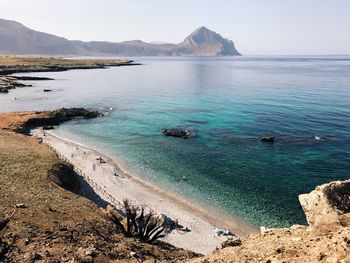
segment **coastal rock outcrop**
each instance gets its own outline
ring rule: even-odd
[[[0,76],[0,93],[7,93],[10,91],[8,90],[14,89],[19,87],[23,87],[30,86],[32,85],[23,84],[23,83],[17,81],[17,77],[4,76]]]
[[[94,118],[105,115],[102,112],[94,110],[89,110],[82,108],[62,108],[60,109],[48,112],[44,112],[38,117],[31,118],[26,121],[21,127],[17,129],[17,132],[28,133],[30,129],[33,129],[37,127],[49,127],[60,124],[64,122],[70,121],[76,119],[89,119]]]
[[[340,227],[350,227],[350,180],[345,181],[338,181],[316,187],[315,190],[308,194],[303,194],[299,196],[299,200],[304,211],[311,230],[321,234],[326,234],[330,231],[335,231]]]
[[[32,80],[30,81],[39,80],[52,80],[52,79],[43,77],[39,77],[19,76],[8,76],[0,75],[0,93],[7,93],[10,91],[8,90],[14,89],[20,87],[29,87],[33,85],[27,84],[23,84],[25,83],[18,82],[18,80],[23,81]]]
[[[182,138],[186,139],[189,138],[194,137],[195,135],[193,131],[177,129],[165,129],[161,132],[166,136],[168,136]]]
[[[192,263],[237,262],[341,262],[350,262],[350,180],[344,181],[337,181],[319,186],[313,191],[307,194],[303,194],[298,197],[307,218],[308,226],[294,225],[288,228],[283,228],[269,229],[262,226],[260,234],[256,234],[243,238],[241,242],[233,240],[222,244],[222,248],[205,257],[191,260]]]

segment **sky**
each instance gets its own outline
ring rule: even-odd
[[[29,0],[0,0],[0,18],[18,21],[33,29],[65,37],[69,39],[89,41],[96,40],[117,42],[126,40],[141,39],[148,42],[153,41],[160,41],[178,43],[198,27],[205,26],[234,41],[237,48],[241,53],[248,55],[325,55],[350,54],[350,0],[180,0]]]

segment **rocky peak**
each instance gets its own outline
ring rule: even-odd
[[[234,43],[230,40],[224,38],[217,33],[203,26],[197,29],[186,38],[180,45],[183,49],[190,50],[196,55],[206,56],[227,55],[241,55],[236,49]]]
[[[185,39],[184,42],[188,42],[190,44],[195,45],[199,45],[208,41],[218,40],[222,40],[222,37],[218,34],[216,32],[212,31],[207,28],[203,26],[199,28],[198,28]]]

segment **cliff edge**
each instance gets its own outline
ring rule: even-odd
[[[307,218],[308,226],[294,225],[289,228],[273,229],[267,229],[262,226],[260,234],[250,236],[239,242],[231,242],[231,246],[226,247],[218,250],[209,256],[196,259],[189,262],[207,262],[264,262],[268,263],[279,262],[350,262],[350,180],[333,182],[316,187],[316,189],[308,194],[303,194],[298,197]]]

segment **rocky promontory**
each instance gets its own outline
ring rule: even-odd
[[[94,110],[90,110],[82,108],[63,108],[51,111],[23,112],[10,112],[0,113],[0,129],[12,131],[24,134],[29,134],[30,130],[38,127],[42,127],[46,130],[54,128],[53,126],[57,126],[64,122],[70,121],[76,119],[89,119],[94,118],[105,115],[105,111]]]
[[[26,87],[32,85],[23,83],[22,81],[34,81],[53,80],[53,78],[25,76],[10,76],[8,74],[34,72],[44,72],[63,71],[77,69],[89,69],[104,68],[116,66],[124,66],[141,65],[130,60],[114,60],[106,59],[102,60],[84,59],[65,59],[58,57],[30,57],[8,56],[0,56],[0,93],[7,93],[11,90],[20,87]]]

